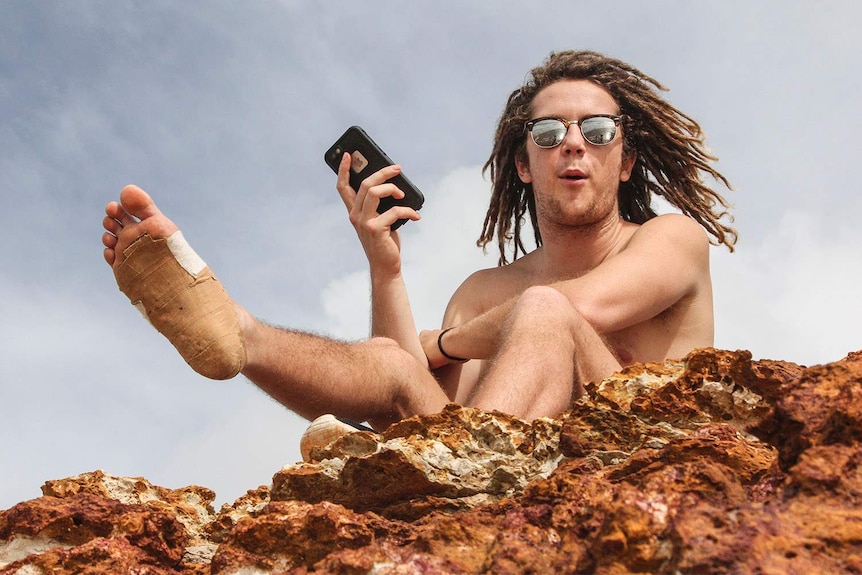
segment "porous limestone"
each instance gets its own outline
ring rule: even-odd
[[[862,573],[862,352],[852,353],[839,362],[808,368],[783,361],[753,360],[747,351],[696,350],[682,360],[630,366],[606,380],[586,385],[586,395],[560,416],[527,422],[507,415],[451,405],[438,414],[408,418],[379,433],[356,432],[314,451],[310,462],[285,466],[274,474],[272,486],[261,486],[215,513],[213,492],[200,486],[168,490],[138,478],[113,477],[102,470],[44,484],[43,496],[0,512],[0,575],[61,575],[77,573],[260,575],[291,573],[446,574],[511,573]]]

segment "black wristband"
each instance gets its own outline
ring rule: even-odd
[[[453,329],[458,326],[454,326],[444,330],[439,334],[437,342],[438,348],[440,352],[443,356],[451,361],[463,363],[469,361],[469,358],[462,358],[450,355],[443,349],[442,343],[442,339],[445,334],[449,331]]]

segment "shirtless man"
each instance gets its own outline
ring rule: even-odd
[[[378,215],[379,198],[402,193],[387,181],[400,170],[394,165],[368,177],[357,191],[348,186],[349,155],[342,160],[336,185],[368,258],[372,283],[372,340],[346,343],[264,324],[230,299],[196,254],[143,190],[130,185],[106,208],[105,257],[123,291],[146,311],[153,325],[167,336],[196,371],[219,380],[241,373],[281,403],[310,420],[328,412],[381,427],[408,415],[437,412],[449,402],[508,412],[526,419],[557,415],[583,393],[583,383],[604,378],[627,364],[676,358],[713,343],[713,316],[707,233],[732,250],[736,233],[719,222],[727,202],[702,182],[702,173],[728,184],[713,168],[698,125],[655,94],[663,86],[625,63],[590,52],[553,53],[509,99],[498,126],[490,167],[493,193],[480,244],[499,242],[501,267],[476,272],[463,283],[450,300],[440,330],[417,332],[402,276],[398,234],[388,229],[396,219],[419,219],[415,211],[400,206]],[[525,255],[519,230],[526,213],[530,216],[539,248]],[[648,207],[652,193],[660,194],[684,214],[657,215]],[[514,261],[507,264],[506,245],[514,245]]]

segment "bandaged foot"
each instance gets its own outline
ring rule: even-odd
[[[234,302],[201,258],[196,254],[173,224],[158,211],[150,198],[142,190],[130,186],[123,191],[120,204],[109,204],[105,226],[108,231],[103,240],[106,246],[106,258],[113,268],[119,288],[142,313],[154,327],[170,341],[189,365],[198,373],[212,379],[228,379],[238,374],[246,363],[246,354],[242,330]],[[168,232],[167,237],[151,237],[163,231]]]

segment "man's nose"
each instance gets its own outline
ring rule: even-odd
[[[582,134],[579,126],[575,124],[571,124],[568,129],[565,138],[561,144],[563,153],[568,154],[573,154],[582,155],[586,150],[586,142]]]

